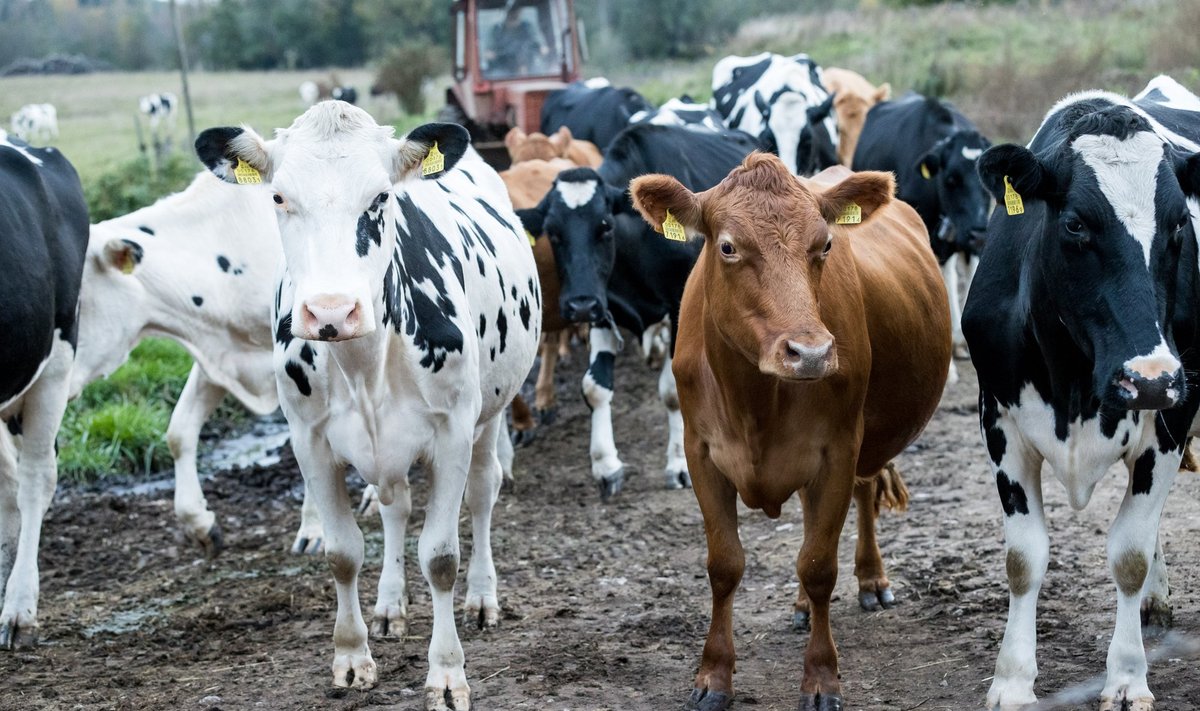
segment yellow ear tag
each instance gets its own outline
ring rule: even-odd
[[[923,161],[920,165],[920,172],[923,178],[927,180],[931,179],[931,174],[926,164]]]
[[[536,239],[529,230],[524,230],[530,245],[532,247],[536,245]]]
[[[667,239],[674,241],[687,241],[686,231],[680,222],[667,210],[662,225],[662,232]]]
[[[120,271],[124,274],[128,275],[133,273],[135,269],[136,263],[133,257],[127,254],[122,260],[120,267]]]
[[[234,170],[234,175],[235,179],[238,184],[261,184],[262,180],[260,172],[239,157],[237,165]]]
[[[1004,198],[1007,214],[1010,216],[1020,215],[1024,213],[1023,201],[1021,197],[1012,186],[1008,176],[1004,176],[1003,180],[1005,188]]]
[[[426,156],[422,161],[421,166],[422,177],[438,173],[444,170],[445,160],[444,156],[439,150],[436,140]]]
[[[856,203],[851,202],[846,205],[836,219],[834,224],[858,224],[862,222],[862,208]]]

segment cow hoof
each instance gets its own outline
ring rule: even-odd
[[[17,619],[14,617],[0,621],[0,650],[11,651],[15,649],[24,649],[36,647],[38,640],[38,627],[36,623],[28,624],[20,624]]]
[[[205,540],[200,541],[205,553],[206,557],[210,559],[215,558],[224,549],[223,536],[218,523],[214,522],[208,531]]]
[[[625,477],[624,468],[623,466],[612,473],[597,480],[597,484],[602,501],[607,501],[618,494],[622,489]]]
[[[890,587],[885,587],[878,591],[868,590],[860,591],[859,596],[859,600],[861,608],[866,611],[877,611],[883,609],[888,609],[896,605],[896,600]]]
[[[557,417],[557,408],[536,409],[535,407],[534,413],[537,419],[539,426],[547,426],[553,424]]]
[[[798,632],[810,632],[810,616],[808,611],[795,611],[792,620],[792,630]]]
[[[523,430],[514,430],[511,434],[511,440],[514,447],[522,447],[527,446],[533,442],[536,436],[535,434],[536,430],[532,429],[527,429]]]
[[[729,708],[733,699],[732,694],[705,689],[695,688],[691,693],[684,707],[684,711],[723,711]]]
[[[515,480],[511,473],[505,473],[502,478],[501,485],[501,492],[511,493],[515,493],[516,489],[515,484]]]
[[[369,652],[362,653],[336,654],[333,663],[333,686],[342,688],[371,689],[377,684],[377,668]]]
[[[1166,629],[1173,626],[1173,612],[1170,604],[1154,595],[1150,595],[1143,599],[1141,606],[1141,623],[1143,627],[1152,627]]]
[[[425,687],[425,711],[469,711],[470,705],[470,690],[466,686],[454,689],[448,689],[429,687]]]
[[[498,627],[500,618],[500,609],[494,595],[479,595],[468,593],[465,604],[463,626],[474,626],[481,630],[492,630]]]
[[[674,490],[687,488],[691,488],[691,483],[690,474],[685,470],[676,472],[667,471],[665,475],[666,481],[666,488],[670,490]]]
[[[406,611],[401,605],[388,605],[381,609],[377,607],[373,617],[370,629],[370,635],[374,638],[390,637],[399,638],[404,637],[407,631],[407,622]]]
[[[1117,698],[1101,698],[1099,707],[1099,711],[1153,711],[1154,707],[1154,698],[1146,698],[1134,699],[1126,698],[1122,690]]]
[[[802,694],[798,706],[798,711],[842,711],[843,707],[843,698],[838,694],[819,694]]]
[[[291,549],[291,553],[299,555],[314,555],[320,553],[323,549],[323,534],[310,537],[304,533],[299,533]]]

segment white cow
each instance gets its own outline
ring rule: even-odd
[[[249,129],[215,128],[201,134],[196,146],[203,163],[224,179],[271,183],[287,265],[274,303],[280,339],[275,348],[276,377],[296,456],[325,526],[326,554],[336,582],[338,609],[334,633],[333,684],[369,688],[378,681],[357,596],[357,578],[363,559],[363,539],[353,517],[343,478],[350,465],[378,489],[384,528],[384,562],[372,627],[374,634],[404,634],[406,623],[404,537],[411,506],[407,472],[418,459],[431,469],[431,491],[418,548],[421,569],[430,586],[434,619],[426,687],[426,709],[446,709],[446,694],[459,711],[469,708],[470,694],[454,619],[454,587],[459,563],[458,518],[465,489],[472,516],[474,546],[468,570],[467,614],[488,627],[498,623],[499,609],[490,545],[490,517],[502,478],[496,450],[504,412],[532,365],[540,335],[541,297],[532,252],[499,178],[469,146],[465,130],[453,124],[428,124],[397,140],[364,111],[341,102],[321,102],[268,142]]]
[[[11,126],[14,134],[25,141],[43,143],[56,139],[59,135],[56,109],[51,103],[31,104],[23,106],[11,116]]]
[[[301,100],[306,107],[311,106],[318,101],[320,94],[320,88],[316,82],[309,80],[301,83],[298,90]]]

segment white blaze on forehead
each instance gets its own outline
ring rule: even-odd
[[[961,151],[962,156],[966,159],[972,161],[976,160],[982,155],[982,148],[974,148],[964,147]]]
[[[1157,188],[1157,176],[1164,152],[1163,140],[1151,131],[1141,131],[1124,140],[1108,135],[1084,135],[1073,141],[1072,148],[1094,172],[1101,191],[1121,223],[1141,247],[1147,265],[1156,228],[1155,199]]]
[[[558,182],[555,188],[568,208],[575,209],[587,204],[591,201],[595,193],[597,186],[597,180],[589,180],[578,182]]]

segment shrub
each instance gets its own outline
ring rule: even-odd
[[[147,158],[139,157],[120,164],[112,170],[85,184],[85,193],[91,222],[95,223],[123,215],[150,204],[165,195],[180,191],[190,183],[200,167],[195,159],[180,153],[170,153],[156,170]]]
[[[425,83],[444,71],[449,62],[445,50],[422,40],[411,43],[392,49],[380,66],[372,90],[372,94],[394,93],[406,113],[412,115],[425,114],[425,99],[423,90]]]

